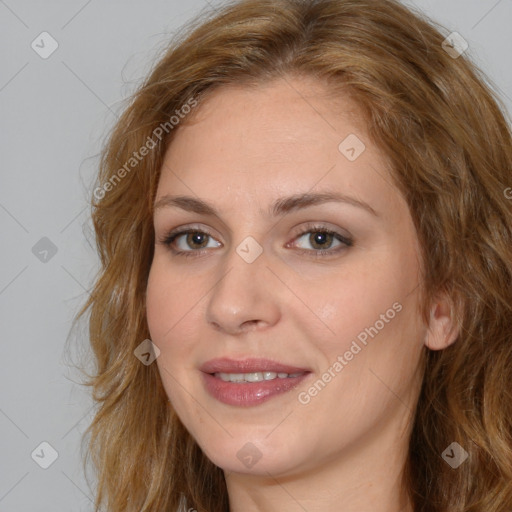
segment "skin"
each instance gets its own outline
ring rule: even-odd
[[[356,106],[346,97],[333,98],[322,84],[311,79],[286,77],[255,88],[230,86],[217,89],[177,131],[166,153],[156,197],[157,204],[166,194],[189,195],[211,203],[219,212],[218,217],[189,212],[169,205],[154,210],[156,245],[147,288],[147,317],[152,340],[162,352],[156,360],[165,390],[180,419],[208,457],[225,472],[231,512],[282,511],[404,512],[413,510],[400,481],[422,375],[418,367],[425,346],[438,351],[456,339],[445,297],[433,305],[430,325],[424,325],[418,311],[421,259],[417,236],[407,204],[391,181],[384,156],[370,140]],[[265,357],[312,371],[300,387],[253,407],[227,406],[209,395],[203,386],[199,366],[210,359],[225,356],[234,358]],[[328,202],[294,210],[276,219],[266,214],[267,207],[280,196],[319,191],[340,192],[371,205],[377,215],[348,203]],[[298,400],[347,351],[358,335],[381,319],[396,302],[402,307],[359,351],[306,405]],[[174,241],[175,250],[196,251],[191,257],[176,255],[162,241],[171,229],[183,226],[195,230],[207,229],[213,236],[194,242],[183,235]],[[350,134],[355,134],[367,147],[355,161],[349,161],[337,146]],[[264,250],[254,262],[248,264],[235,250],[247,236],[252,236]],[[320,224],[354,240],[350,247],[333,237],[316,246],[311,223]],[[249,469],[236,456],[249,441],[257,447],[262,457]],[[314,256],[322,247],[332,254]]]

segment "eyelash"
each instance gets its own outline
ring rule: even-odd
[[[316,257],[332,256],[343,250],[347,247],[353,246],[353,240],[337,232],[320,225],[310,225],[306,229],[295,236],[296,239],[300,238],[306,234],[311,233],[319,233],[332,235],[346,247],[339,246],[337,249],[320,250],[302,249],[296,249],[301,254],[305,254],[312,257]],[[198,257],[207,249],[183,251],[174,249],[171,246],[179,236],[191,233],[197,233],[204,234],[214,239],[212,234],[206,229],[195,229],[187,227],[173,231],[163,237],[159,242],[169,248],[174,255],[188,257]]]

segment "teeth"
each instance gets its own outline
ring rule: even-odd
[[[270,372],[255,372],[253,373],[244,373],[240,374],[228,373],[215,373],[214,376],[226,382],[258,382],[270,380],[273,380],[277,378],[289,378],[297,377],[303,375],[303,372],[293,374]]]

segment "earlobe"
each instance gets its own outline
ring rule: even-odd
[[[435,301],[431,308],[430,323],[425,338],[425,345],[432,350],[442,350],[454,343],[458,339],[459,331],[455,321],[455,313],[454,308],[446,296],[443,296],[442,299]]]

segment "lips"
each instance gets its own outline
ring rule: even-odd
[[[222,373],[234,373],[239,374],[244,373],[269,372],[293,374],[300,373],[309,373],[310,369],[280,363],[269,359],[261,358],[252,358],[241,360],[236,360],[228,358],[216,358],[208,361],[201,366],[200,370],[207,374]]]

